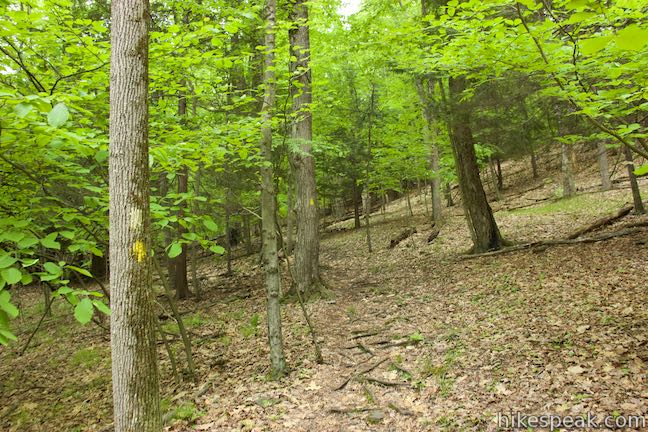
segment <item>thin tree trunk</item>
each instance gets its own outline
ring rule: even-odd
[[[607,152],[604,141],[599,140],[597,144],[598,156],[599,167],[601,179],[601,187],[603,191],[611,190],[612,185],[609,173],[609,168],[608,163]]]
[[[315,179],[315,167],[312,152],[312,123],[311,102],[312,104],[310,57],[310,44],[307,0],[294,0],[291,13],[292,27],[289,32],[290,50],[291,57],[290,70],[292,77],[290,92],[293,101],[292,110],[295,117],[292,126],[292,137],[300,147],[299,152],[290,153],[290,162],[296,187],[296,195],[297,235],[295,249],[294,271],[295,281],[298,289],[307,296],[319,286],[319,258],[318,203]]]
[[[244,213],[246,214],[243,214],[243,224],[244,234],[246,249],[246,254],[251,256],[252,252],[252,244],[251,233],[250,220],[250,216],[248,213]]]
[[[631,151],[627,146],[623,146],[623,150],[626,162],[627,169],[632,192],[633,200],[636,214],[645,214],[645,209],[642,201],[641,194],[637,180],[637,179],[634,173],[635,168],[633,155]]]
[[[446,202],[447,207],[453,207],[454,203],[452,195],[452,189],[450,183],[446,183],[444,191]]]
[[[450,78],[449,82],[451,106],[451,142],[456,165],[457,173],[467,221],[473,242],[473,252],[478,253],[500,249],[503,245],[503,240],[484,191],[479,171],[470,124],[470,109],[466,102],[460,101],[467,84],[465,76],[457,78]]]
[[[353,197],[354,215],[354,225],[355,229],[359,229],[361,227],[360,216],[360,209],[359,211],[360,204],[359,193],[357,185],[357,181],[355,177],[351,179],[352,181],[352,193]]]
[[[561,166],[563,189],[563,197],[568,198],[574,196],[576,192],[573,170],[571,154],[572,150],[571,146],[565,143],[561,143]]]
[[[232,233],[231,220],[230,197],[230,193],[229,188],[225,194],[225,218],[226,240],[226,247],[227,269],[227,276],[230,276],[232,273],[232,240],[233,242]]]
[[[188,288],[187,267],[187,246],[184,242],[182,245],[182,252],[175,259],[174,288],[178,299],[185,299],[189,297],[190,293]],[[178,240],[182,240],[187,230],[180,221],[184,218],[185,214],[186,201],[182,201],[177,212],[178,222],[177,236]],[[178,194],[186,194],[188,191],[188,170],[185,166],[177,176],[178,180]]]
[[[537,159],[536,153],[534,149],[531,149],[531,160],[532,174],[534,179],[536,179],[539,177]]]
[[[276,221],[276,185],[274,181],[272,142],[272,111],[274,107],[276,86],[274,67],[275,67],[275,28],[276,0],[267,0],[265,7],[266,18],[264,79],[265,87],[265,92],[262,110],[263,116],[261,151],[265,163],[261,165],[262,189],[262,213],[263,261],[267,299],[268,333],[270,351],[271,373],[274,379],[281,377],[285,372],[286,366],[283,345],[280,304],[281,280],[278,257]]]
[[[202,300],[202,289],[198,274],[198,244],[194,241],[191,246],[191,254],[190,261],[191,268],[193,289],[197,300]],[[200,195],[202,168],[199,166],[194,178],[194,196],[197,197]],[[193,215],[198,215],[199,212],[198,201],[194,201],[192,211]]]
[[[370,182],[372,151],[372,136],[373,116],[374,112],[376,91],[375,84],[372,83],[372,88],[368,121],[367,157],[366,170],[366,174],[365,181],[366,179],[365,192],[365,210],[366,240],[369,253],[372,253],[371,231],[370,226],[371,200]]]
[[[287,231],[285,250],[286,256],[292,255],[294,247],[294,222],[295,218],[294,209],[294,192],[293,183],[289,180],[287,190],[287,204],[286,227],[286,233]]]
[[[110,126],[110,155],[109,162],[110,222],[111,337],[112,377],[115,432],[158,432],[162,430],[160,405],[153,290],[151,286],[149,182],[148,135],[148,44],[149,6],[147,0],[123,0],[112,3],[111,23]]]
[[[502,199],[502,195],[501,193],[499,180],[496,171],[494,164],[494,160],[490,159],[488,166],[489,166],[489,170],[491,175],[491,183],[493,187],[493,191],[495,192],[496,200],[496,201],[500,201]]]

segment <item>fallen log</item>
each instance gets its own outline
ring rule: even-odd
[[[438,228],[434,227],[432,231],[429,235],[427,239],[427,242],[428,244],[433,242],[439,235],[440,234],[440,230]]]
[[[483,257],[499,255],[518,251],[522,250],[540,248],[543,250],[550,246],[569,245],[589,243],[593,243],[608,240],[614,238],[630,235],[643,231],[642,227],[648,226],[648,221],[631,225],[626,228],[594,237],[590,237],[579,239],[558,239],[532,242],[517,245],[493,251],[477,254],[464,255],[460,259],[465,260]]]
[[[412,227],[411,227],[402,232],[396,237],[392,239],[391,239],[389,247],[391,249],[393,248],[406,239],[417,232],[416,228]]]
[[[576,239],[581,236],[596,230],[602,227],[609,225],[626,216],[634,209],[634,205],[627,205],[622,208],[612,215],[598,219],[593,223],[587,226],[576,231],[567,237],[567,239]]]

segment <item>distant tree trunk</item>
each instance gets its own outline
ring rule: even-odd
[[[504,187],[503,186],[503,176],[501,164],[501,160],[499,157],[495,159],[496,165],[497,183],[499,192],[500,191],[502,191]]]
[[[289,31],[290,53],[291,57],[290,70],[292,78],[290,92],[293,101],[292,110],[296,117],[293,122],[291,135],[299,147],[299,151],[290,153],[290,162],[296,187],[297,242],[295,246],[294,273],[297,289],[308,295],[319,286],[319,262],[318,202],[315,179],[315,168],[312,153],[312,116],[311,109],[312,97],[311,88],[310,43],[307,0],[294,0],[291,15],[293,26]]]
[[[539,177],[537,159],[536,153],[534,149],[532,147],[531,152],[531,160],[532,174],[534,179],[536,179]]]
[[[597,145],[599,166],[600,173],[601,179],[601,187],[603,191],[611,190],[612,186],[611,179],[610,180],[608,161],[607,154],[607,150],[603,141],[598,141]]]
[[[167,177],[167,173],[165,172],[160,174],[159,183],[160,199],[163,200],[169,192],[169,181]],[[164,262],[166,266],[169,283],[173,283],[175,276],[175,259],[167,257],[169,256],[164,253]],[[170,245],[173,241],[173,233],[177,231],[175,228],[175,224],[170,224],[163,228],[163,233],[165,245]]]
[[[372,151],[372,131],[374,110],[375,106],[376,88],[374,83],[372,83],[372,89],[370,102],[370,106],[367,125],[368,124],[367,152],[365,197],[365,209],[364,211],[365,215],[366,237],[368,252],[372,253],[371,231],[370,226],[371,201],[370,182]]]
[[[162,430],[160,406],[154,305],[150,261],[150,234],[148,130],[148,44],[149,6],[147,0],[123,0],[112,3],[111,25],[110,124],[110,155],[109,160],[110,228],[111,335],[112,379],[115,432],[158,432]]]
[[[576,192],[573,169],[572,160],[572,150],[571,146],[565,143],[562,143],[561,148],[561,166],[563,189],[563,197],[568,198],[574,196]]]
[[[248,255],[252,254],[252,246],[251,233],[250,220],[250,216],[248,213],[244,213],[246,214],[243,214],[243,223],[244,235],[246,250],[246,254]]]
[[[450,183],[446,183],[444,192],[446,200],[446,203],[447,207],[453,207],[454,203],[452,195],[452,189]]]
[[[231,221],[230,192],[228,188],[225,194],[225,227],[226,231],[225,235],[226,239],[226,248],[227,270],[227,276],[231,276],[232,272],[232,244],[233,240],[232,231]]]
[[[191,245],[191,254],[190,261],[192,277],[192,283],[195,295],[197,300],[201,300],[202,296],[202,289],[199,277],[198,276],[198,243],[194,241]],[[194,177],[194,196],[197,197],[200,195],[202,172],[201,166],[200,165]],[[192,208],[193,215],[199,215],[198,201],[194,201]],[[195,233],[195,228],[193,230]]]
[[[294,209],[294,190],[293,183],[289,181],[288,183],[287,198],[286,232],[287,230],[285,250],[286,256],[292,255],[294,247],[294,222],[295,218]]]
[[[500,191],[499,182],[494,165],[494,163],[493,159],[490,159],[488,164],[490,173],[491,175],[491,183],[493,187],[493,190],[495,193],[496,198],[494,199],[499,202],[502,198],[501,189]]]
[[[632,192],[635,211],[636,214],[644,214],[645,212],[637,179],[634,173],[635,168],[634,163],[634,158],[631,150],[626,146],[622,146],[626,162],[628,174]]]
[[[266,0],[265,10],[266,20],[264,78],[265,92],[262,110],[263,114],[261,149],[262,156],[265,162],[260,168],[262,180],[262,239],[263,261],[267,299],[268,329],[271,369],[271,374],[275,379],[281,377],[285,372],[286,366],[283,345],[280,305],[281,277],[279,270],[277,239],[276,185],[274,179],[274,161],[272,147],[272,121],[275,98],[276,85],[274,68],[275,64],[275,28],[276,0]]]
[[[175,259],[174,288],[178,299],[185,299],[189,297],[190,293],[188,288],[187,267],[187,245],[183,243],[182,246],[182,252]],[[188,230],[180,222],[185,216],[186,201],[182,201],[179,205],[177,216],[178,218],[178,228],[177,232],[179,241]],[[188,191],[188,169],[185,167],[178,175],[178,194],[186,194]]]
[[[433,90],[434,82],[427,79],[427,86],[422,77],[416,81],[420,100],[423,106],[423,115],[425,122],[425,138],[430,148],[430,166],[432,173],[431,191],[432,211],[432,223],[440,224],[442,219],[441,190],[440,165],[440,155],[438,146],[434,139],[434,132],[435,124],[434,113],[432,108],[433,98]],[[428,9],[424,0],[422,0],[422,6],[423,14]]]
[[[451,107],[451,142],[456,165],[457,173],[467,221],[473,242],[473,252],[478,253],[500,249],[504,243],[490,206],[487,200],[480,177],[472,133],[470,126],[470,109],[467,103],[460,100],[467,85],[465,76],[449,79]]]
[[[361,226],[360,217],[360,211],[359,209],[361,200],[359,190],[357,186],[357,180],[354,176],[352,179],[352,190],[354,210],[354,228],[358,230]]]

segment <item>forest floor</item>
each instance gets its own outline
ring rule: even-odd
[[[495,431],[497,413],[632,415],[648,415],[648,318],[646,282],[648,228],[636,234],[590,244],[558,246],[465,260],[460,253],[469,249],[470,241],[460,205],[446,210],[447,220],[435,242],[426,243],[430,228],[420,196],[412,196],[415,217],[408,219],[405,199],[389,204],[386,213],[372,216],[374,253],[367,253],[364,230],[351,230],[352,219],[328,227],[322,241],[322,274],[331,292],[307,304],[322,345],[324,364],[316,365],[308,331],[298,305],[284,304],[283,317],[286,357],[292,371],[278,383],[268,380],[264,290],[257,256],[234,261],[234,276],[225,277],[223,264],[207,258],[201,262],[204,298],[180,303],[194,340],[199,383],[174,385],[166,353],[160,345],[163,403],[168,431]],[[76,325],[67,306],[59,303],[23,356],[18,355],[20,345],[0,349],[0,429],[10,431],[108,431],[111,423],[110,357],[108,335],[95,325]],[[578,184],[583,190],[575,199],[553,200],[556,183],[519,177],[493,207],[504,236],[515,241],[560,238],[620,208],[631,199],[625,182],[608,192],[595,192],[595,169],[582,173]],[[22,345],[43,312],[40,292],[27,290],[19,298],[24,315],[15,324]],[[387,245],[410,223],[419,231],[392,250]],[[629,216],[602,231],[613,231],[648,217]],[[180,343],[174,344],[180,364],[184,364]],[[168,321],[164,327],[171,332],[177,329]]]

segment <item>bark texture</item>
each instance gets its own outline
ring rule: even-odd
[[[576,191],[574,176],[573,163],[572,164],[573,156],[573,150],[571,146],[562,142],[561,149],[561,165],[563,188],[563,197],[567,198],[575,195]]]
[[[607,152],[604,141],[599,141],[597,145],[599,167],[601,179],[601,187],[603,191],[611,190],[612,186],[609,171]]]
[[[640,191],[636,176],[635,177],[634,170],[635,170],[633,153],[627,146],[623,146],[623,150],[626,162],[627,169],[632,192],[633,199],[635,212],[637,214],[645,214],[645,209],[642,200]]]
[[[451,78],[449,83],[451,104],[451,141],[462,198],[464,209],[474,245],[473,252],[478,253],[500,249],[503,245],[503,240],[489,204],[481,180],[475,152],[472,131],[470,127],[470,113],[468,104],[460,100],[467,85],[465,77]]]
[[[262,220],[263,260],[267,297],[268,331],[271,367],[272,377],[277,378],[284,374],[286,366],[283,345],[280,304],[280,277],[277,242],[276,199],[276,186],[274,180],[272,141],[272,111],[274,107],[276,87],[274,67],[275,63],[275,42],[276,0],[267,0],[265,5],[266,23],[265,45],[266,49],[264,74],[265,92],[262,110],[263,116],[261,151],[264,162],[261,168],[262,190]]]
[[[151,287],[149,207],[148,128],[148,42],[149,6],[147,0],[121,0],[112,3],[112,37],[110,92],[110,147],[109,170],[110,192],[110,249],[112,377],[114,410],[114,431],[119,432],[156,432],[162,429],[159,400],[159,390],[153,295]]]
[[[295,248],[294,273],[296,288],[307,295],[314,291],[319,280],[319,257],[318,204],[315,179],[315,168],[312,153],[312,117],[311,110],[312,96],[311,89],[310,44],[307,0],[292,0],[291,18],[293,25],[289,32],[291,63],[290,61],[292,109],[294,117],[291,133],[295,148],[290,154],[290,162],[296,187],[295,209],[296,213],[297,231]]]

